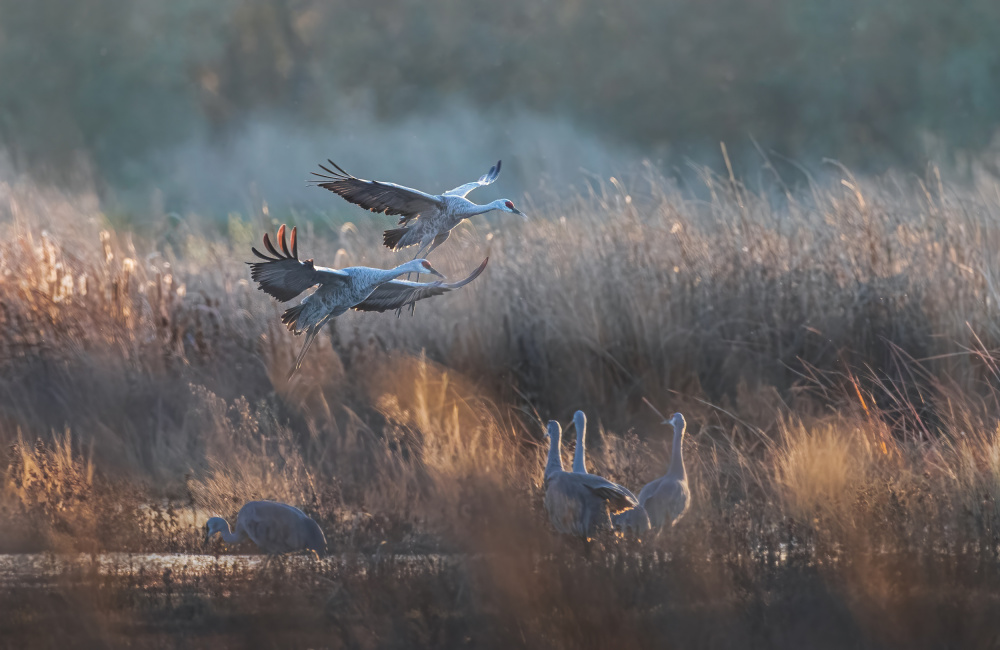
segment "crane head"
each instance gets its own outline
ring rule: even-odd
[[[442,278],[446,277],[433,268],[429,262],[425,258],[420,260],[415,260],[415,262],[419,262],[421,268],[421,272],[429,273],[438,277]]]
[[[510,212],[521,216],[525,220],[529,219],[526,215],[515,207],[512,201],[504,199],[501,204],[504,211]]]
[[[548,422],[547,429],[545,434],[545,438],[558,440],[561,436],[561,425],[556,421],[553,420]]]
[[[228,523],[226,520],[219,517],[211,517],[206,523],[204,527],[204,543],[208,544],[211,539],[215,534],[230,530]]]
[[[686,428],[686,421],[684,417],[681,413],[677,412],[672,416],[668,422],[674,426],[682,429],[682,430]]]

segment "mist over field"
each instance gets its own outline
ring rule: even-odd
[[[725,142],[738,174],[752,178],[763,165],[762,151],[791,185],[805,184],[796,164],[815,172],[826,158],[839,160],[857,173],[881,173],[891,168],[924,175],[930,162],[966,181],[973,167],[996,171],[996,129],[1000,112],[999,8],[991,0],[842,2],[634,0],[608,5],[597,0],[493,3],[444,0],[427,4],[402,1],[222,0],[214,3],[107,0],[17,2],[0,3],[0,143],[19,169],[44,182],[93,181],[107,202],[138,217],[161,200],[172,210],[242,210],[260,194],[279,207],[313,205],[301,182],[318,161],[331,156],[362,177],[401,178],[443,190],[503,156],[513,172],[505,179],[512,193],[534,192],[542,182],[565,183],[580,168],[603,175],[647,157],[663,171],[699,163],[722,169],[719,142]]]
[[[845,0],[433,1],[197,0],[0,0],[0,648],[102,647],[849,648],[995,647],[1000,631],[1000,172],[1000,5],[991,0]],[[290,374],[303,341],[279,320],[289,306],[260,291],[246,263],[286,223],[302,259],[333,267],[394,267],[414,255],[381,245],[398,217],[373,214],[305,181],[329,158],[354,174],[437,193],[477,179],[502,158],[500,177],[468,196],[479,204],[510,198],[529,218],[497,211],[461,222],[428,258],[452,282],[490,261],[473,282],[400,313],[348,311],[324,325],[297,372]],[[576,450],[573,411],[586,410],[588,468],[635,493],[668,471],[674,431],[655,410],[687,418],[682,450],[691,506],[679,521],[639,540],[603,529],[587,540],[559,533],[545,502],[546,421],[563,423],[562,462]],[[256,542],[204,538],[210,516],[235,524],[242,504],[262,498],[297,506],[323,529],[328,556],[268,556]]]

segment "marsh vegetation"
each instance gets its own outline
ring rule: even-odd
[[[490,266],[473,288],[419,305],[414,318],[345,314],[320,338],[298,376],[285,381],[300,342],[278,324],[280,307],[248,282],[249,244],[278,222],[265,211],[231,216],[225,224],[191,215],[144,235],[111,228],[92,195],[67,194],[18,180],[1,186],[0,289],[0,441],[3,445],[0,551],[74,558],[44,578],[1,584],[0,643],[9,647],[270,645],[276,647],[573,647],[892,647],[989,646],[996,639],[1000,558],[1000,378],[997,303],[1000,202],[992,186],[952,188],[938,181],[888,178],[811,186],[809,192],[753,192],[731,178],[705,173],[698,197],[649,170],[558,203],[535,197],[532,222],[465,223],[434,264],[449,276],[475,265],[489,249]],[[542,422],[585,408],[591,421],[590,469],[634,489],[664,471],[670,433],[641,401],[686,414],[692,509],[668,536],[639,545],[609,537],[587,551],[552,534],[541,506]],[[323,525],[333,557],[318,564],[291,559],[266,568],[225,558],[254,549],[210,547],[221,558],[165,567],[143,559],[148,553],[204,554],[199,527],[209,515],[233,516],[243,501],[269,497],[297,505]],[[394,263],[377,241],[389,219],[362,214],[349,225],[322,218],[297,220],[303,256],[333,265]]]

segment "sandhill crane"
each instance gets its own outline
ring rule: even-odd
[[[320,527],[315,521],[300,510],[287,504],[271,501],[252,501],[245,504],[240,510],[237,516],[235,531],[231,530],[227,521],[220,517],[211,517],[205,525],[205,544],[218,532],[227,544],[236,544],[249,538],[263,552],[269,555],[277,555],[302,551],[310,551],[321,557],[326,554],[326,539]]]
[[[549,421],[547,431],[550,446],[544,476],[545,492],[544,503],[552,524],[558,532],[589,540],[598,530],[611,528],[610,513],[617,513],[636,505],[637,501],[634,495],[624,488],[596,475],[567,472],[563,470],[560,452],[561,427],[558,422]]]
[[[613,527],[624,535],[639,538],[651,529],[648,516],[643,506],[636,505],[619,513],[611,515],[611,520]],[[581,409],[574,413],[574,424],[577,435],[573,466],[573,473],[588,474],[586,467],[586,415]]]
[[[253,247],[251,251],[265,262],[250,262],[252,279],[258,283],[260,289],[282,302],[291,300],[312,286],[319,285],[318,289],[282,314],[281,319],[288,329],[296,334],[306,332],[306,339],[289,377],[299,368],[307,350],[322,327],[331,319],[341,315],[349,309],[380,312],[401,308],[423,299],[439,295],[468,284],[481,274],[488,261],[488,257],[465,279],[455,283],[434,282],[428,283],[411,282],[394,279],[403,274],[420,271],[443,277],[426,259],[416,259],[391,269],[380,269],[368,267],[352,267],[336,269],[315,266],[312,259],[302,261],[298,260],[296,228],[291,229],[291,249],[285,241],[285,224],[276,233],[281,252],[272,245],[267,234],[263,236],[263,244],[271,256],[265,255]]]
[[[500,172],[501,160],[477,181],[467,183],[439,195],[434,195],[392,183],[360,179],[346,172],[331,160],[327,161],[336,171],[320,165],[325,174],[312,173],[320,179],[312,182],[339,195],[348,201],[373,212],[399,216],[398,225],[402,227],[385,231],[383,236],[384,246],[396,251],[415,245],[420,245],[415,257],[427,256],[448,239],[453,228],[469,217],[497,210],[519,215],[526,220],[527,216],[515,207],[511,200],[499,199],[484,205],[475,204],[464,197],[474,189],[494,183]]]
[[[681,413],[675,413],[669,421],[665,420],[663,424],[672,424],[674,429],[673,445],[670,464],[666,475],[645,485],[640,492],[639,501],[648,513],[650,524],[659,534],[666,527],[672,526],[684,515],[690,504],[690,494],[682,451],[682,444],[687,422]]]

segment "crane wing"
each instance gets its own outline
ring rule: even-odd
[[[582,484],[596,496],[607,501],[612,515],[637,505],[639,500],[626,488],[593,474],[584,475],[580,474],[574,474]]]
[[[450,196],[465,197],[468,193],[477,188],[488,185],[494,182],[499,175],[501,168],[501,161],[498,160],[497,164],[495,165],[477,181],[464,184],[444,193],[444,196]]]
[[[346,172],[329,159],[328,162],[336,171],[320,165],[325,174],[311,173],[320,179],[310,181],[319,186],[333,192],[350,202],[373,212],[391,215],[401,215],[400,225],[429,210],[445,208],[445,203],[440,198],[417,190],[392,183],[360,179]]]
[[[466,285],[478,277],[486,267],[489,258],[486,258],[469,276],[462,280],[454,283],[435,282],[429,283],[423,283],[395,280],[380,285],[364,300],[352,308],[361,311],[375,311],[382,312],[401,308],[423,299],[439,295]]]
[[[313,260],[299,261],[297,251],[297,230],[293,227],[291,231],[291,249],[285,239],[286,226],[282,224],[277,233],[277,240],[281,250],[276,249],[265,232],[263,239],[264,246],[271,255],[265,255],[252,246],[251,251],[265,262],[250,262],[252,279],[258,283],[258,288],[282,302],[290,300],[309,288],[317,284],[346,283],[351,276],[338,270],[315,266]]]

